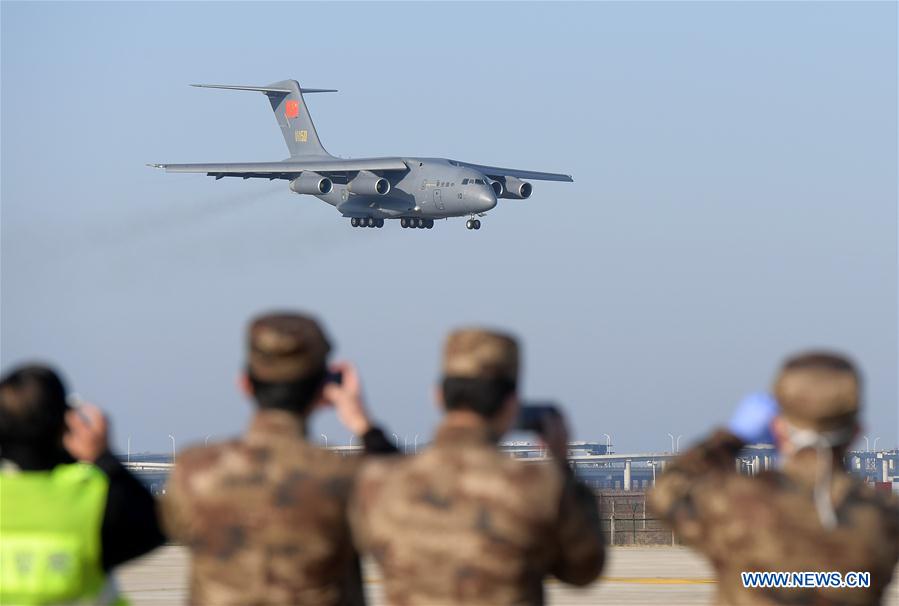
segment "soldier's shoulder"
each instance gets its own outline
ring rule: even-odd
[[[389,478],[405,472],[406,469],[411,461],[412,457],[408,457],[395,455],[371,455],[364,458],[359,464],[358,473],[360,482],[372,483],[373,482],[382,482]]]
[[[306,456],[304,465],[309,465],[325,475],[353,475],[357,473],[362,463],[362,457],[351,455],[345,455],[312,445],[307,443],[305,446],[301,447]]]
[[[400,486],[408,486],[406,470],[408,466],[407,457],[396,455],[370,455],[361,460],[358,468],[353,487],[353,492],[356,503],[364,509],[370,507],[376,502],[380,502],[383,496],[395,495],[399,493],[389,488],[388,483],[393,482],[398,482]]]
[[[192,445],[179,452],[175,461],[175,469],[190,470],[202,468],[214,465],[220,461],[227,453],[232,452],[241,447],[239,440],[234,439],[207,445]]]
[[[243,438],[236,438],[212,444],[192,446],[179,453],[171,476],[177,480],[202,482],[202,478],[214,477],[219,479],[232,475],[258,474],[277,457],[276,449],[247,443]]]

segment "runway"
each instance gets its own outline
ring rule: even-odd
[[[572,588],[553,580],[546,581],[548,604],[564,606],[578,606],[592,604],[656,605],[660,604],[691,605],[711,603],[715,590],[715,581],[711,570],[705,562],[688,549],[679,547],[615,547],[609,549],[607,564],[601,580],[585,588]],[[187,554],[183,547],[167,546],[119,569],[118,580],[122,590],[135,606],[185,604],[187,587]],[[366,590],[369,604],[384,605],[383,584],[374,565],[365,565]],[[899,603],[899,589],[895,580],[890,587],[884,603]]]
[[[711,572],[705,563],[686,549],[666,547],[618,547],[610,550],[608,562],[602,581],[582,589],[574,589],[550,580],[546,585],[549,604],[576,605],[600,603],[617,604],[686,604],[709,603],[715,587]],[[117,576],[122,589],[136,606],[184,603],[186,595],[187,553],[182,547],[167,546],[142,559],[121,568]],[[375,566],[366,566],[366,589],[370,604],[384,604],[382,583]]]

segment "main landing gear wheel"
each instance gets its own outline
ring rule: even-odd
[[[375,228],[381,228],[385,225],[384,219],[380,218],[364,217],[362,218],[352,217],[350,222],[352,227]]]
[[[480,220],[476,219],[470,219],[466,221],[466,228],[470,230],[479,230],[481,226]]]
[[[400,223],[403,228],[433,229],[434,224],[434,220],[414,217],[410,218],[401,218]]]

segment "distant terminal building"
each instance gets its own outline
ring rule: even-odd
[[[652,486],[669,461],[678,454],[669,452],[614,453],[609,443],[582,441],[569,443],[569,460],[577,476],[596,491],[644,491]],[[899,493],[899,450],[863,451],[848,452],[845,462],[848,470],[883,489]],[[154,494],[162,494],[172,461],[172,454],[134,454],[120,458],[148,487]],[[771,444],[748,445],[735,460],[736,471],[746,475],[754,475],[777,466],[777,452]],[[540,464],[548,458],[543,445],[531,442],[516,441],[500,443],[500,450],[527,463]],[[361,454],[361,445],[329,447],[334,451],[349,456]],[[407,449],[409,455],[423,447],[418,444]]]

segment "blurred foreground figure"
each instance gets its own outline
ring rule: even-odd
[[[859,375],[849,360],[827,353],[809,353],[787,360],[774,384],[774,398],[763,394],[747,397],[739,406],[728,427],[719,431],[675,460],[661,476],[650,496],[651,507],[671,524],[681,539],[707,556],[718,573],[718,602],[730,604],[879,604],[899,556],[899,502],[891,495],[879,492],[844,471],[841,461],[858,430],[861,388]],[[745,587],[741,572],[870,572],[870,588]],[[735,457],[745,444],[773,441],[783,459],[780,471],[765,471],[754,477],[740,476],[735,470]]]
[[[75,410],[67,405],[66,390],[58,376],[49,368],[33,365],[14,369],[0,380],[0,569],[0,604],[121,604],[110,572],[115,566],[160,546],[164,539],[158,527],[153,495],[108,451],[107,421],[97,407],[87,405]]]
[[[359,378],[350,364],[328,367],[329,342],[316,321],[293,312],[260,316],[249,326],[245,390],[258,408],[244,437],[206,447],[190,448],[179,455],[162,502],[164,528],[172,539],[185,543],[192,555],[189,603],[216,605],[276,604],[320,606],[363,603],[361,578],[345,515],[358,457],[345,457],[316,446],[306,438],[308,419],[318,405],[334,405],[340,419],[353,434],[362,437],[367,451],[393,451],[380,430],[372,428],[362,404]]]
[[[604,557],[596,500],[590,489],[576,481],[567,464],[567,433],[561,416],[556,416],[544,437],[555,459],[552,463],[526,464],[498,451],[496,442],[514,423],[520,406],[516,394],[520,356],[516,342],[508,336],[481,330],[461,330],[451,334],[445,346],[441,398],[446,414],[429,449],[415,457],[373,459],[362,468],[351,508],[351,523],[360,548],[373,556],[382,570],[389,604],[543,604],[543,577],[550,574],[567,583],[584,585],[598,578]]]

